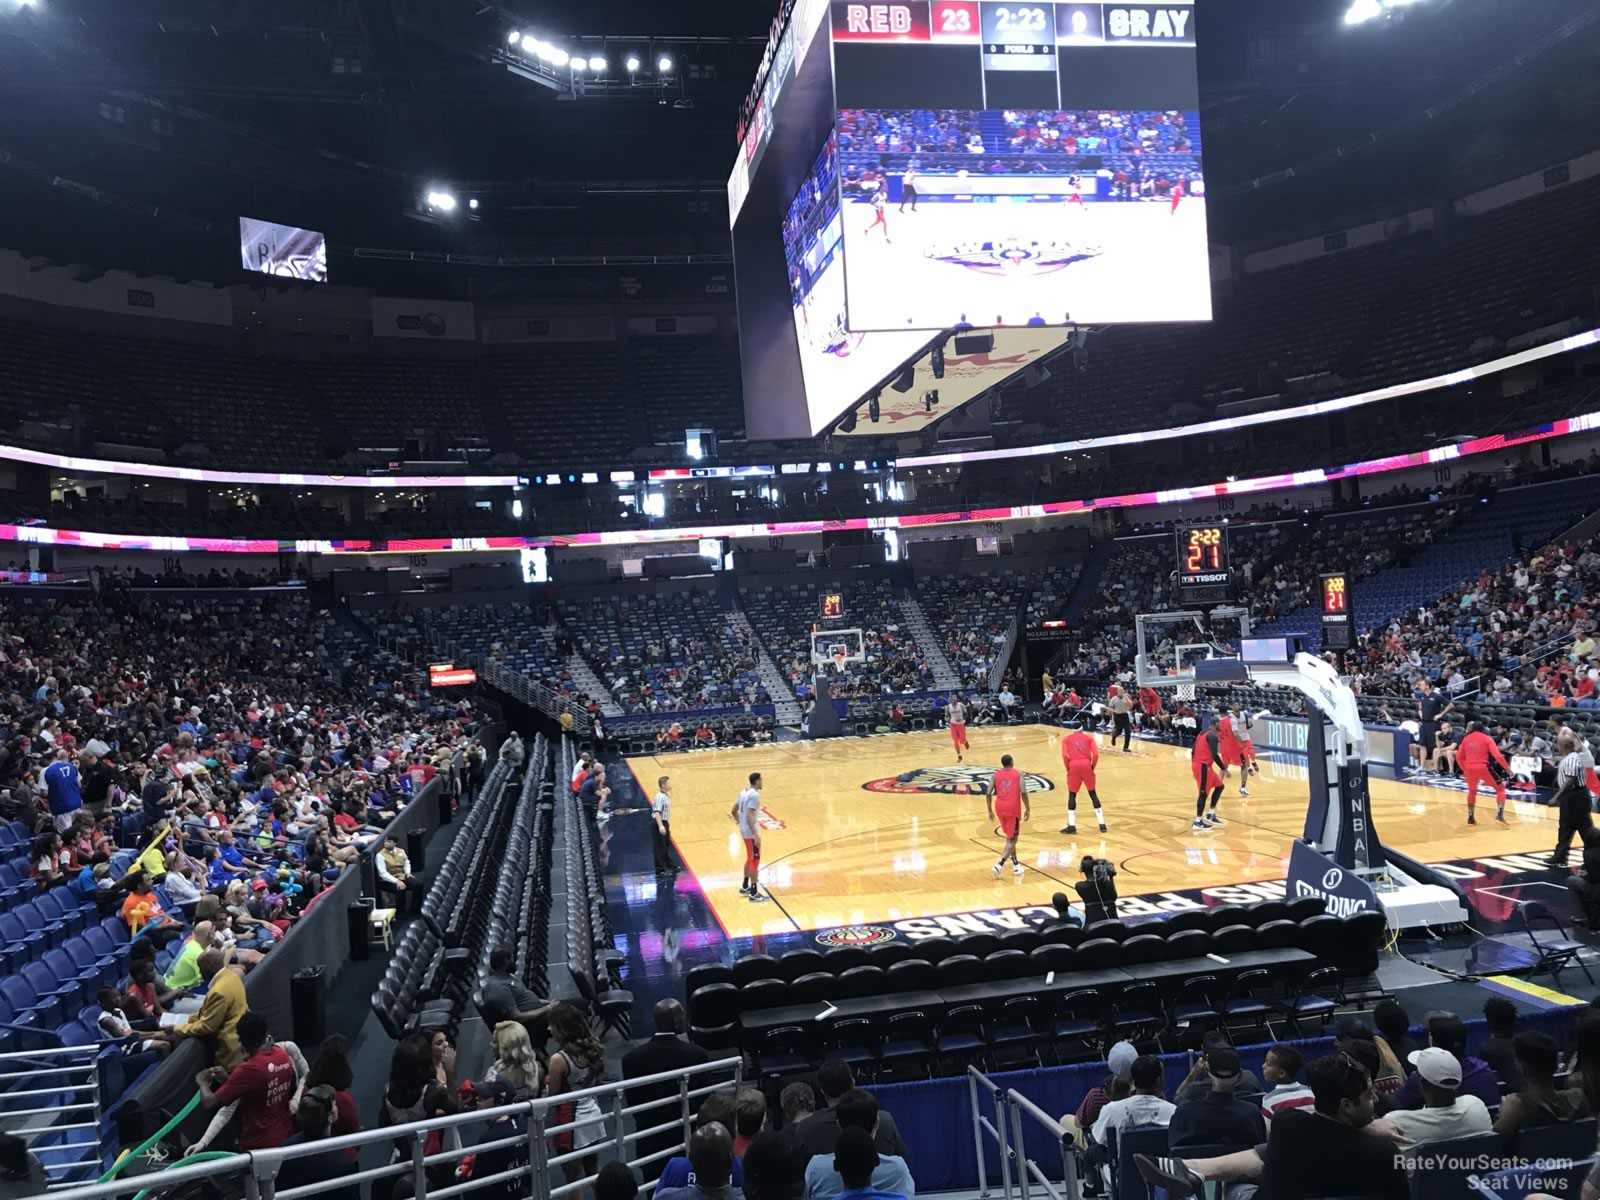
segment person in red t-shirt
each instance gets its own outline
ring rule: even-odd
[[[1496,743],[1484,730],[1480,722],[1472,721],[1456,752],[1456,761],[1462,772],[1467,788],[1468,824],[1475,824],[1475,806],[1479,785],[1487,785],[1493,788],[1497,802],[1496,821],[1506,823],[1505,813],[1506,793],[1504,778],[1509,772],[1509,764]],[[1499,774],[1492,773],[1490,767],[1491,760],[1501,768]]]
[[[1215,811],[1221,795],[1228,768],[1223,762],[1219,736],[1214,717],[1208,717],[1201,733],[1197,735],[1192,750],[1192,769],[1198,788],[1195,819],[1192,828],[1193,832],[1202,832],[1222,824]],[[1210,812],[1207,814],[1208,790]]]
[[[1098,762],[1098,743],[1092,735],[1082,730],[1077,730],[1062,738],[1061,749],[1068,780],[1068,812],[1067,825],[1060,831],[1071,835],[1076,833],[1076,796],[1081,787],[1087,789],[1101,833],[1107,831],[1101,803],[1096,790],[1095,768]]]
[[[1002,768],[994,773],[992,786],[986,798],[990,818],[998,822],[1002,834],[1006,839],[1002,854],[993,869],[994,876],[998,879],[1008,858],[1013,862],[1014,875],[1023,875],[1023,868],[1015,853],[1021,822],[1030,818],[1029,804],[1020,772],[1014,768],[1013,758],[1008,754],[1001,757]]]
[[[220,1067],[204,1071],[197,1078],[202,1106],[213,1108],[237,1103],[239,1121],[238,1150],[243,1151],[281,1147],[294,1132],[291,1101],[296,1089],[295,1065],[287,1051],[269,1040],[266,1019],[258,1013],[246,1012],[240,1017],[235,1030],[245,1059],[224,1078]]]

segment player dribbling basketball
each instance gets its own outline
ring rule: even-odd
[[[950,736],[956,752],[958,763],[963,762],[963,751],[969,747],[966,726],[966,709],[964,703],[958,695],[952,695],[947,708]]]
[[[1020,772],[1015,769],[1012,755],[1003,755],[1000,770],[995,771],[991,789],[987,797],[989,816],[998,823],[1002,834],[1006,839],[1002,854],[993,868],[994,877],[999,879],[1008,857],[1012,862],[1014,875],[1021,876],[1023,872],[1016,850],[1021,821],[1029,819],[1030,811]]]

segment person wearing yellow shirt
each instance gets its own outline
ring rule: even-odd
[[[209,986],[200,1010],[186,1022],[173,1028],[173,1037],[208,1037],[214,1041],[214,1065],[231,1072],[244,1058],[237,1034],[238,1021],[249,1010],[240,967],[225,966],[224,953],[213,948],[201,953],[198,963],[200,975]]]

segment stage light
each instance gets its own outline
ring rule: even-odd
[[[515,47],[521,40],[522,35],[520,31],[512,30],[508,36],[508,44]]]
[[[514,499],[512,506],[512,514],[515,519],[522,519],[524,512],[524,507],[521,499]]]
[[[457,198],[448,191],[438,190],[430,190],[425,197],[428,207],[446,213],[454,211],[457,206]]]
[[[635,55],[629,55],[625,62],[625,66],[628,72],[632,73],[637,71],[640,66],[640,59]]]
[[[671,57],[663,55],[658,58],[657,63],[658,71],[663,74],[672,72],[673,64]]]

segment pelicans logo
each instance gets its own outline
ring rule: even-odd
[[[881,944],[895,940],[897,935],[893,930],[882,926],[851,926],[818,932],[815,940],[820,945],[826,947],[861,947]]]
[[[991,275],[1015,276],[1020,274],[1041,275],[1061,270],[1075,263],[1101,255],[1104,251],[1100,246],[1067,242],[1012,239],[997,239],[986,241],[957,244],[943,249],[930,248],[925,255],[932,259]]]
[[[872,780],[863,785],[864,791],[904,794],[911,793],[988,795],[992,787],[994,768],[960,765],[956,766],[916,769],[891,778]],[[1038,774],[1022,773],[1025,790],[1030,793],[1052,791],[1054,786],[1049,778]]]

